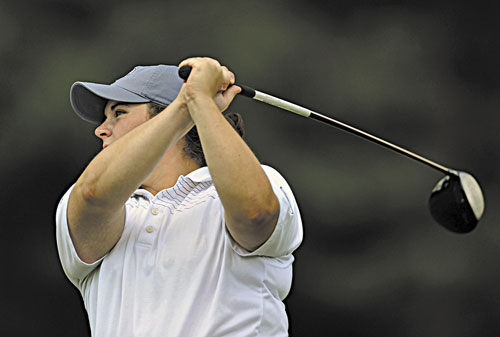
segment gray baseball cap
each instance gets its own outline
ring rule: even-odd
[[[133,70],[123,77],[110,84],[102,84],[86,82],[75,82],[72,86],[70,92],[70,98],[71,104],[76,113],[83,119],[92,123],[99,124],[103,121],[104,115],[104,109],[108,100],[129,103],[146,103],[151,102],[166,106],[173,102],[177,96],[183,84],[183,82],[178,75],[178,67],[169,65],[155,65],[153,66],[137,66]]]

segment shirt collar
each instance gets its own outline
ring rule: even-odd
[[[181,175],[178,179],[176,184],[172,188],[178,185],[180,180],[185,180],[187,179],[195,183],[210,182],[212,181],[208,167],[205,166],[192,171],[185,176]],[[133,196],[140,196],[145,198],[149,200],[153,198],[153,195],[149,192],[141,187],[134,192]]]
[[[193,171],[186,175],[184,178],[190,179],[191,181],[200,183],[201,182],[207,182],[212,181],[209,170],[207,166],[204,166]]]

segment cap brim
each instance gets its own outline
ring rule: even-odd
[[[95,124],[99,124],[103,121],[104,115],[104,109],[108,100],[112,100],[120,102],[133,103],[145,103],[151,101],[127,90],[115,85],[100,84],[85,82],[75,82],[72,86],[70,92],[70,98],[71,104],[78,116],[87,121]]]

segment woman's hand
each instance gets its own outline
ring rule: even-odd
[[[216,60],[209,58],[190,58],[180,62],[179,67],[186,66],[191,66],[192,70],[181,93],[183,99],[186,103],[192,100],[209,96],[212,98],[221,112],[225,111],[235,97],[242,89],[233,85],[235,82],[235,76],[227,67],[223,66]]]
[[[241,92],[241,88],[237,86],[232,85],[224,91],[220,92],[219,92],[215,95],[214,100],[220,111],[222,112],[226,110],[236,95]]]

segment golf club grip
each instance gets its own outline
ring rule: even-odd
[[[255,89],[252,88],[247,86],[236,83],[233,84],[241,88],[242,90],[239,94],[247,97],[252,98],[255,96]],[[178,73],[179,77],[185,81],[187,80],[189,76],[192,69],[192,67],[190,66],[183,66],[179,68]]]

